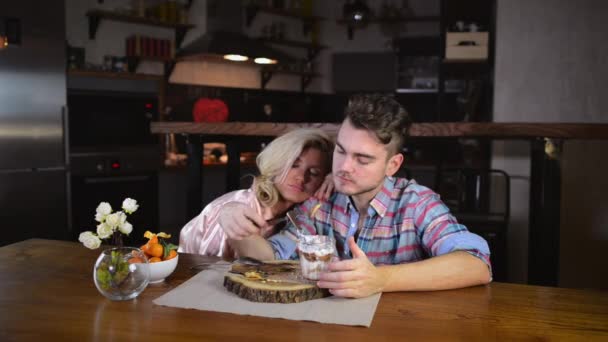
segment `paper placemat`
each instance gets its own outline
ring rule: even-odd
[[[171,291],[154,300],[155,304],[165,306],[248,315],[295,320],[303,320],[335,324],[365,326],[370,327],[381,294],[379,293],[366,298],[356,299],[339,298],[334,296],[292,304],[260,303],[252,302],[241,298],[225,289],[223,285],[224,274],[228,270],[229,264],[222,268],[216,266],[212,269],[208,269],[201,272]]]

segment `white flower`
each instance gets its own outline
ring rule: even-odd
[[[118,227],[119,227],[125,223],[127,218],[126,214],[124,212],[120,211],[115,214],[119,217],[119,222]]]
[[[96,235],[89,231],[88,231],[81,233],[79,236],[79,241],[86,247],[90,249],[96,249],[100,247],[101,241]]]
[[[126,235],[128,235],[132,232],[133,228],[133,226],[128,222],[124,222],[124,223],[120,225],[118,229],[119,229],[120,232]]]
[[[105,224],[109,226],[112,230],[115,230],[121,223],[121,212],[117,212],[106,216],[105,220]]]
[[[97,212],[95,215],[95,221],[99,222],[103,222],[103,219],[104,221],[106,215],[105,215],[101,213]]]
[[[123,201],[122,206],[122,207],[126,213],[131,214],[137,210],[139,206],[138,205],[136,200],[129,198],[127,198]]]
[[[105,223],[102,223],[97,226],[97,236],[98,234],[99,238],[104,239],[109,237],[113,234],[114,228]]]
[[[112,212],[112,206],[107,202],[102,202],[96,207],[95,220],[100,223],[97,226],[96,233],[89,231],[81,233],[78,240],[88,248],[95,249],[99,247],[102,239],[112,238],[115,232],[118,231],[122,234],[128,235],[133,231],[133,227],[131,223],[127,222],[127,214],[131,214],[137,210],[139,206],[136,200],[127,197],[122,204],[123,211]]]
[[[110,204],[106,202],[101,202],[98,206],[96,210],[96,213],[103,215],[103,216],[108,215],[112,212],[112,209]]]

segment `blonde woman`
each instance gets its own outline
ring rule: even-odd
[[[319,129],[296,129],[276,138],[257,156],[256,163],[260,174],[255,177],[251,188],[230,192],[216,199],[207,205],[200,214],[183,227],[180,234],[179,252],[218,256],[230,259],[236,257],[226,237],[235,235],[228,227],[238,226],[246,235],[257,234],[266,238],[276,233],[276,227],[266,222],[285,215],[288,210],[312,196],[327,197],[333,188],[331,177],[327,177],[328,183],[324,183],[331,167],[331,158],[334,146],[328,135]],[[223,223],[220,219],[220,211],[237,207],[233,215],[221,215]]]

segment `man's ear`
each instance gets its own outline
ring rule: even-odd
[[[404,157],[402,153],[398,153],[389,158],[386,169],[386,176],[392,177],[400,168],[404,160]]]

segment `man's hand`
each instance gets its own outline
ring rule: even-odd
[[[332,193],[333,193],[334,187],[333,177],[332,173],[328,173],[324,181],[314,194],[313,196],[318,199],[321,200],[328,200]]]
[[[329,272],[321,274],[320,279],[317,284],[320,288],[328,288],[333,295],[344,297],[362,298],[382,291],[388,279],[379,268],[375,267],[368,259],[365,254],[358,246],[355,242],[353,236],[348,239],[349,247],[353,255],[353,259],[333,262],[329,266]]]
[[[228,203],[223,206],[219,214],[218,222],[228,237],[229,239],[240,240],[255,234],[259,236],[260,228],[266,225],[266,221],[253,209],[241,203]]]

